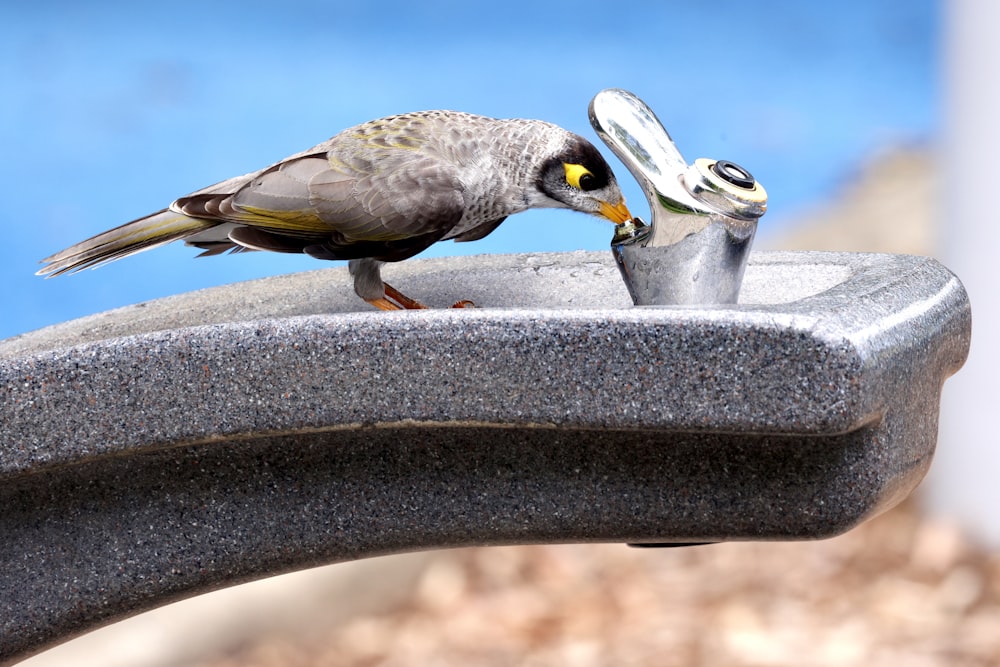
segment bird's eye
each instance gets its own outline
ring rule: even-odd
[[[573,187],[585,191],[596,189],[599,187],[599,182],[592,172],[582,165],[577,164],[563,163],[566,177],[566,182]]]

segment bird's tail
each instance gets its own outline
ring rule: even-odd
[[[38,271],[37,275],[53,276],[74,272],[108,262],[185,237],[214,226],[214,222],[192,218],[167,209],[158,212],[104,232],[56,253],[41,261],[46,265]]]

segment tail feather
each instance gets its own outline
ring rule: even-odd
[[[36,275],[55,276],[93,267],[145,250],[186,237],[215,226],[215,222],[191,218],[166,209],[104,232],[56,253],[42,260],[45,265]]]

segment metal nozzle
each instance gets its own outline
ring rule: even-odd
[[[651,109],[631,92],[610,88],[597,94],[589,106],[590,121],[597,133],[636,178],[650,203],[651,221],[648,226],[639,218],[618,226],[611,246],[635,305],[704,304],[735,304],[758,220],[766,212],[767,193],[747,170],[729,161],[700,159],[688,165]]]

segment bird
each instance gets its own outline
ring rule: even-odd
[[[203,252],[198,257],[245,251],[302,253],[321,260],[346,260],[356,294],[380,310],[418,309],[426,306],[382,281],[381,265],[408,259],[443,239],[464,242],[485,238],[509,216],[533,208],[567,208],[602,217],[620,226],[632,218],[611,168],[594,145],[582,137],[547,121],[515,118],[500,119],[447,109],[397,114],[347,128],[326,141],[259,170],[221,182],[176,199],[167,208],[96,235],[45,258],[38,274],[49,277],[80,271],[180,239]],[[462,300],[455,308],[473,305]]]

